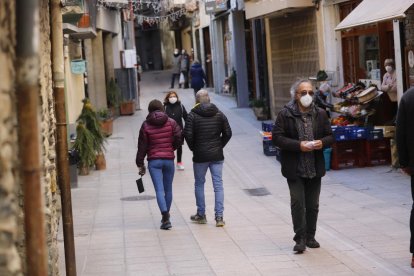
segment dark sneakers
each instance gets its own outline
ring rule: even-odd
[[[295,251],[299,253],[301,253],[306,250],[306,242],[304,238],[298,238],[300,239],[296,240],[296,243],[293,249],[293,251]]]
[[[221,227],[225,226],[225,221],[224,223],[223,217],[217,217],[215,218],[216,222],[216,227]]]
[[[306,241],[306,246],[310,248],[319,248],[320,246],[319,242],[316,241],[315,238],[308,238]]]
[[[207,222],[206,216],[205,214],[203,215],[199,215],[198,213],[194,215],[193,215],[190,217],[191,221],[201,224],[206,224]]]

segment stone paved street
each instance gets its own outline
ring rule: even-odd
[[[214,221],[214,198],[209,173],[206,185],[207,225],[192,224],[189,217],[196,212],[194,193],[191,153],[185,144],[183,156],[185,170],[176,172],[173,185],[174,197],[171,213],[173,228],[169,231],[159,230],[161,216],[155,198],[155,193],[148,173],[143,178],[146,191],[139,196],[135,183],[137,176],[135,157],[139,127],[146,116],[148,102],[154,98],[163,99],[170,80],[169,71],[144,72],[141,84],[141,110],[130,116],[117,118],[114,123],[114,133],[108,140],[106,156],[108,168],[104,171],[93,171],[87,176],[79,176],[78,188],[72,189],[73,208],[77,266],[77,275],[297,275],[414,275],[414,270],[409,266],[411,258],[409,251],[409,214],[412,202],[408,177],[385,166],[329,171],[323,179],[320,203],[320,214],[316,238],[322,244],[320,249],[309,249],[303,254],[294,254],[292,250],[294,244],[291,220],[288,187],[285,179],[281,176],[280,165],[275,158],[264,156],[260,134],[261,122],[256,120],[250,108],[237,108],[233,98],[210,93],[212,100],[228,117],[234,135],[225,150],[224,180],[225,198],[225,228],[216,228]],[[190,110],[194,102],[193,89],[177,89],[185,107]],[[60,230],[60,265],[63,276],[64,272],[63,234]],[[270,193],[264,196],[251,196],[246,190],[263,188]]]

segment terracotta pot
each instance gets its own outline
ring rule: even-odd
[[[120,104],[120,115],[133,115],[135,112],[135,102],[133,101],[127,101],[129,102],[124,102]]]
[[[105,157],[103,153],[99,153],[101,154],[97,154],[95,164],[96,170],[105,170],[106,168],[106,162]]]
[[[79,175],[89,175],[89,167],[84,165],[80,165],[79,168]]]
[[[113,118],[110,118],[102,121],[100,121],[100,125],[103,133],[105,136],[111,136],[113,132]]]

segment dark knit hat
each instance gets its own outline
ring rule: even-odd
[[[148,106],[148,111],[151,112],[158,110],[160,111],[164,111],[164,108],[162,102],[156,99],[155,99],[151,101]]]

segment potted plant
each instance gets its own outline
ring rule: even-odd
[[[84,99],[83,102],[84,104],[80,115],[77,120],[79,122],[83,122],[87,130],[92,134],[93,138],[92,145],[96,155],[95,165],[97,170],[106,169],[106,163],[103,151],[104,152],[105,148],[104,147],[105,137],[102,131],[98,117],[97,112],[93,108],[89,100],[90,99]]]
[[[72,148],[74,150],[78,153],[79,159],[78,167],[80,175],[89,175],[89,168],[95,163],[96,157],[96,152],[94,148],[94,137],[92,133],[87,129],[85,124],[83,121],[79,121],[76,128],[76,138]]]
[[[111,136],[113,132],[113,119],[112,115],[108,109],[102,109],[97,112],[101,129],[103,133],[106,137]]]
[[[120,115],[133,115],[135,112],[135,101],[133,100],[125,100],[121,102],[120,107]]]
[[[120,104],[121,94],[119,86],[117,84],[113,78],[111,78],[106,87],[106,91],[107,101],[108,106],[111,111],[111,115],[114,116],[116,115],[116,109],[117,111]]]
[[[251,101],[251,105],[255,114],[256,118],[259,120],[265,120],[268,118],[267,109],[266,103],[264,99],[254,99]]]

